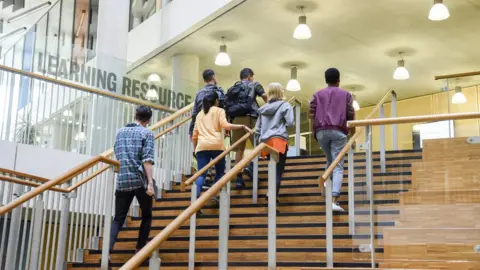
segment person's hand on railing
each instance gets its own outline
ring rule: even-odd
[[[254,133],[249,127],[245,126],[243,126],[244,130],[249,133],[252,134]]]

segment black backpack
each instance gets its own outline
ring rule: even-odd
[[[202,110],[203,106],[203,99],[208,92],[213,91],[217,92],[218,97],[219,101],[219,108],[224,108],[225,99],[225,95],[223,91],[220,87],[211,87],[209,88],[205,88],[200,91],[197,97],[197,99],[200,101],[195,105],[197,105],[196,112],[198,112],[198,113]]]
[[[254,97],[254,88],[255,84],[253,82],[249,83],[240,82],[236,82],[227,92],[225,102],[225,108],[227,116],[231,117],[244,116],[254,113],[253,104],[255,102]]]

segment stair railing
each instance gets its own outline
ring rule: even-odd
[[[319,187],[324,189],[326,212],[326,257],[327,267],[333,267],[333,226],[332,197],[332,181],[328,181],[334,169],[345,156],[348,155],[348,198],[349,234],[355,235],[355,204],[354,155],[354,150],[352,147],[364,130],[362,129],[356,130],[353,136],[348,141],[344,147],[326,170],[319,178]],[[391,96],[392,100],[392,115],[396,115],[396,94],[391,88],[380,100],[365,119],[369,119],[370,118],[380,111],[380,117],[384,117],[384,104]],[[385,166],[386,162],[385,153],[385,129],[381,127],[381,145],[380,156],[382,172],[385,172]],[[373,206],[372,193],[367,192],[370,201]],[[373,212],[371,212],[370,221],[372,228],[373,226]],[[393,133],[393,137],[396,141],[396,125]],[[374,257],[375,250],[372,248],[372,256]],[[367,176],[369,166],[367,163]],[[372,188],[370,185],[369,190]]]
[[[158,234],[143,248],[139,252],[120,268],[124,270],[130,269],[134,269],[138,266],[151,255],[150,260],[150,269],[157,269],[160,264],[159,255],[157,250],[162,243],[183,224],[190,218],[191,218],[207,203],[209,199],[216,195],[222,189],[229,184],[232,179],[257,156],[263,151],[270,152],[270,159],[268,167],[268,246],[268,269],[276,269],[276,175],[276,167],[278,160],[278,152],[264,143],[261,143],[256,147],[252,151],[230,170],[210,188],[179,215],[164,229]],[[219,246],[227,247],[226,251],[228,256],[228,225],[226,228],[226,239],[222,237],[223,241]],[[194,265],[189,264],[189,269],[193,269]],[[221,204],[225,202],[221,200]]]
[[[104,172],[108,170],[110,166],[104,166],[100,164],[102,160],[110,160],[113,155],[113,149],[109,149],[96,158],[96,162],[91,164],[88,170],[75,177],[71,176],[63,181],[58,180],[26,182],[26,180],[8,176],[1,176],[0,194],[8,194],[5,198],[7,204],[1,208],[0,212],[4,217],[4,225],[7,225],[8,216],[24,212],[24,217],[29,217],[28,212],[32,215],[37,204],[42,204],[41,215],[33,220],[38,221],[41,217],[42,230],[33,232],[40,234],[40,244],[50,248],[49,253],[42,254],[43,247],[40,251],[40,258],[44,257],[43,266],[34,269],[49,268],[61,260],[65,261],[56,242],[68,239],[68,248],[61,248],[67,252],[66,261],[81,261],[83,257],[83,250],[90,248],[98,248],[101,229],[103,221],[111,220],[112,211],[106,209],[109,200],[105,200],[109,195],[106,191],[113,192],[113,183]],[[191,119],[190,115],[193,103],[177,111],[164,106],[147,102],[141,100],[66,82],[10,67],[0,65],[0,84],[6,89],[15,89],[13,83],[26,79],[30,85],[45,83],[53,88],[57,86],[56,95],[62,93],[59,88],[66,92],[79,90],[75,97],[103,99],[110,99],[126,103],[112,107],[108,111],[111,115],[111,120],[119,123],[118,127],[122,126],[127,122],[133,121],[134,107],[139,104],[150,106],[154,110],[153,125],[149,128],[155,133],[156,161],[154,168],[154,178],[161,180],[157,184],[158,189],[169,189],[173,181],[180,183],[183,175],[190,174],[191,162],[191,145],[184,142],[188,140],[188,126],[184,124]],[[65,228],[62,222],[65,211],[70,211],[70,227],[64,229],[69,231],[67,238],[62,238],[55,233],[58,228]],[[15,235],[17,227],[10,225],[10,231],[15,233],[7,233],[7,226],[3,226],[1,234],[1,243],[7,241],[7,235]],[[104,123],[111,127],[112,133],[101,137],[112,137],[110,143],[105,140],[106,144],[113,145],[115,126],[111,123]],[[24,136],[29,139],[36,129],[29,127]],[[134,201],[132,215],[138,214],[138,203]],[[41,103],[45,109],[48,105],[46,98]],[[73,115],[83,110],[71,109]],[[32,260],[32,256],[27,252],[27,262]],[[66,194],[52,193],[45,191],[57,191]],[[79,197],[70,204],[70,198]],[[35,120],[32,126],[41,125]],[[17,193],[19,197],[14,200],[10,201]],[[174,150],[177,154],[172,158],[171,154]],[[90,181],[98,177],[102,181]],[[3,244],[0,248],[0,254],[3,254]],[[57,117],[53,115],[47,115],[52,118]],[[21,266],[28,263],[20,262]],[[50,89],[46,86],[43,91]],[[33,110],[27,106],[26,110]],[[84,185],[82,189],[77,189]],[[92,197],[90,201],[86,199]],[[67,203],[70,207],[66,208]]]
[[[369,231],[370,242],[371,260],[372,268],[375,268],[376,264],[375,253],[375,235],[373,219],[374,215],[374,202],[373,181],[373,173],[372,148],[373,144],[372,131],[372,127],[375,126],[394,125],[412,123],[420,123],[451,120],[455,120],[480,119],[480,112],[471,112],[469,113],[458,113],[446,114],[428,115],[404,117],[398,117],[384,118],[370,119],[351,121],[348,122],[348,127],[354,128],[358,127],[364,129],[366,133],[366,141],[364,147],[366,151],[366,175],[370,205],[370,233]]]

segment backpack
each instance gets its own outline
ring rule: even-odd
[[[202,110],[203,106],[203,102],[202,102],[206,94],[210,91],[214,91],[217,93],[219,101],[219,108],[224,108],[225,99],[225,95],[222,89],[218,87],[205,87],[199,92],[197,98],[196,98],[199,102],[196,103],[197,107],[196,108],[196,112],[200,112]]]
[[[227,92],[225,102],[225,109],[227,116],[231,117],[244,116],[254,113],[253,104],[255,102],[254,97],[254,82],[250,83],[236,82]]]

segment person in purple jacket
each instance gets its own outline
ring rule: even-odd
[[[310,116],[313,121],[314,135],[327,158],[327,169],[345,146],[347,142],[347,136],[349,132],[347,125],[347,121],[354,120],[355,116],[355,111],[353,107],[353,98],[351,94],[343,89],[339,88],[340,80],[340,73],[338,69],[334,68],[330,68],[325,71],[325,79],[328,87],[317,91],[313,96],[310,106]],[[344,159],[342,159],[334,169],[332,176],[333,186],[332,190],[333,204],[332,206],[334,211],[345,211],[338,204],[338,199],[340,195],[343,177],[343,171]]]

